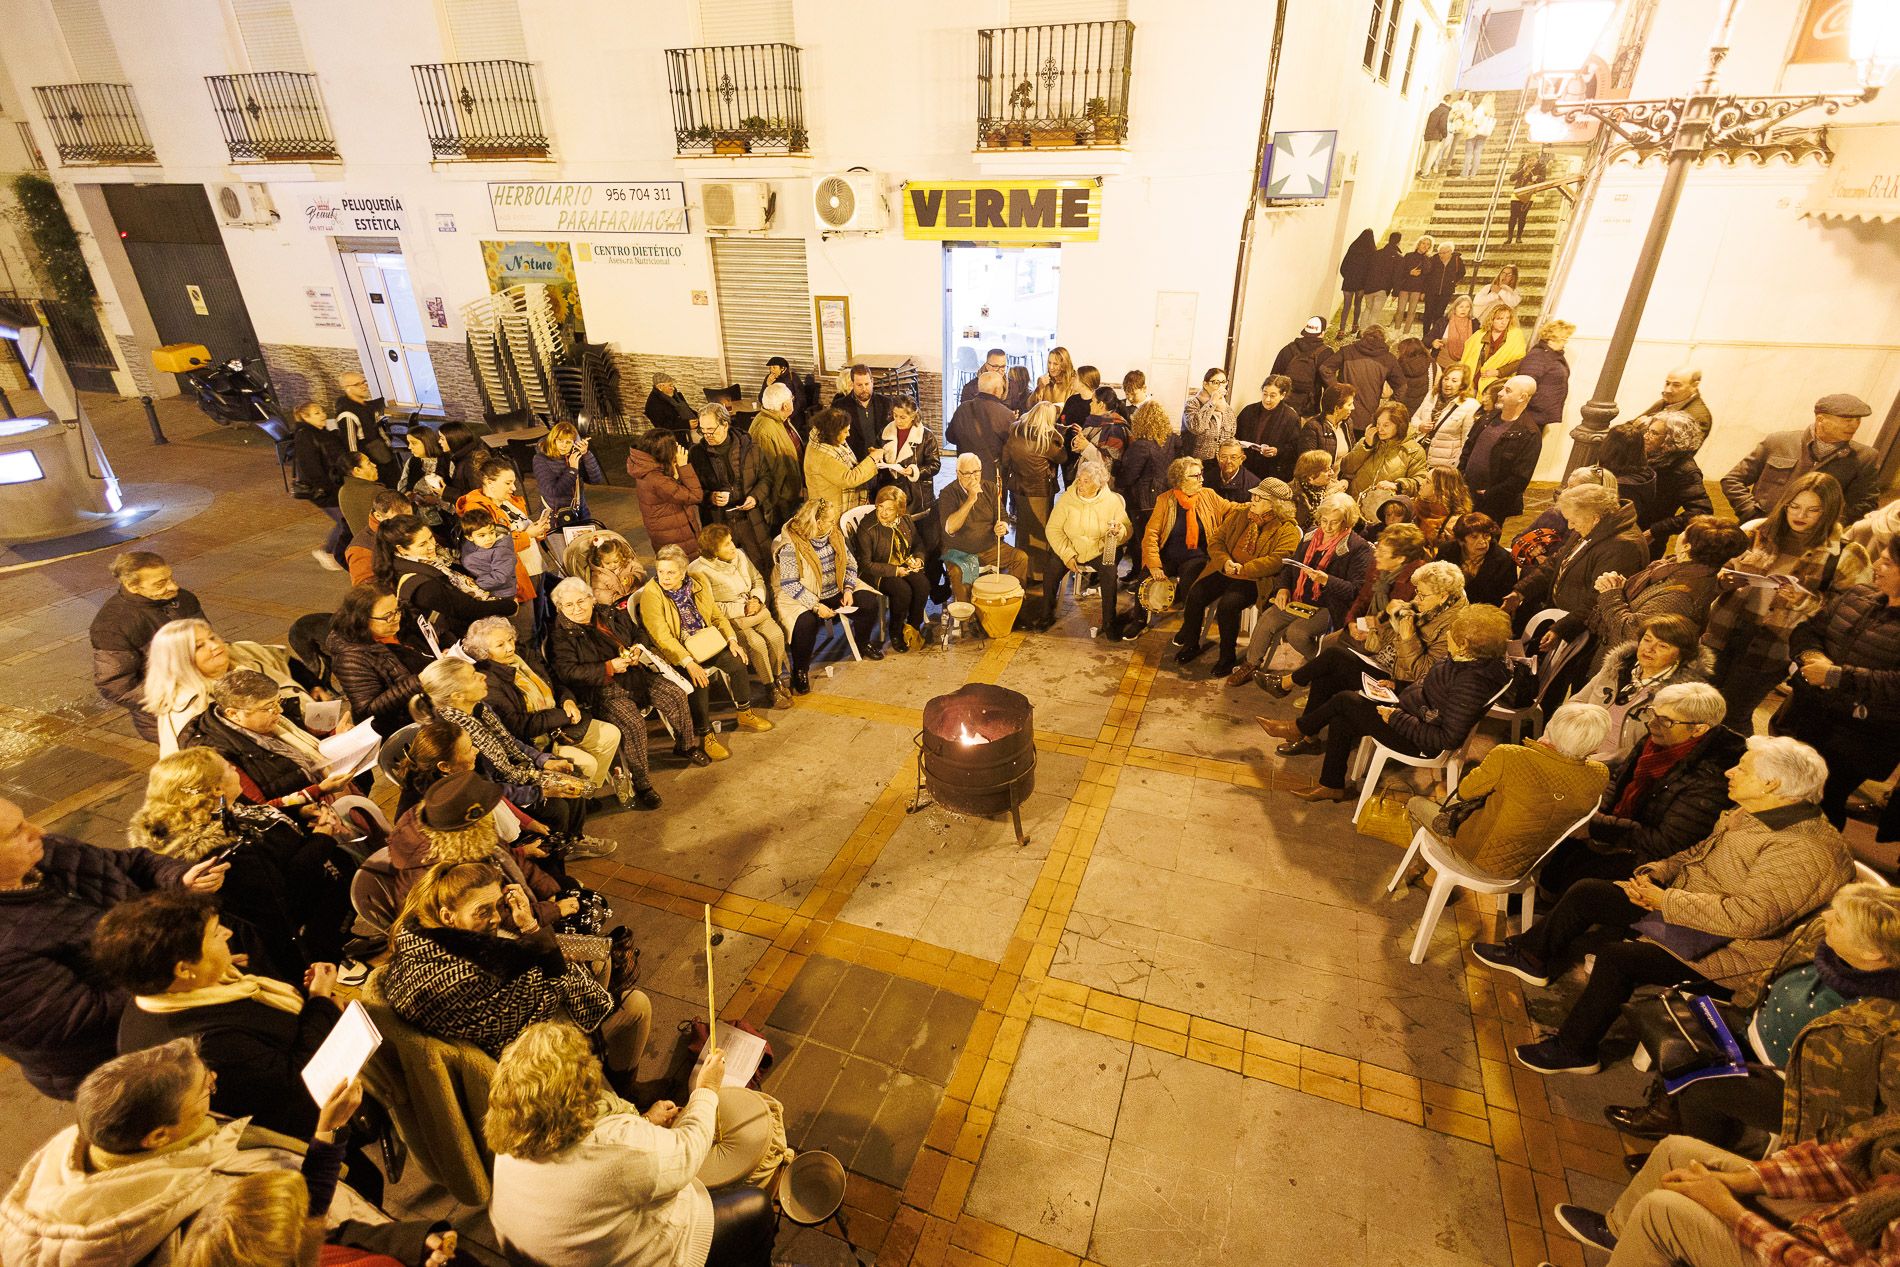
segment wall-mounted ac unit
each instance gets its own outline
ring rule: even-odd
[[[770,226],[774,217],[776,197],[774,189],[769,183],[760,181],[704,182],[700,188],[703,223],[708,232],[761,232]]]
[[[278,222],[280,218],[266,185],[257,183],[222,183],[211,186],[212,202],[221,224],[231,227],[253,228],[270,226]]]
[[[888,215],[881,175],[860,169],[821,175],[815,179],[813,188],[814,212],[822,233],[879,233],[887,227]]]

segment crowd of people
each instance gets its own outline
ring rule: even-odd
[[[1900,1033],[1900,901],[1857,877],[1840,830],[1856,790],[1900,762],[1900,516],[1877,506],[1874,453],[1854,438],[1869,407],[1843,392],[1816,401],[1813,424],[1769,435],[1722,479],[1719,515],[1695,457],[1715,424],[1693,369],[1682,369],[1518,532],[1545,434],[1564,414],[1566,322],[1520,337],[1509,298],[1493,298],[1474,327],[1468,297],[1429,292],[1408,319],[1462,324],[1459,347],[1390,353],[1376,323],[1330,344],[1317,316],[1276,357],[1254,400],[1236,410],[1225,371],[1209,369],[1176,414],[1131,370],[1116,386],[1057,347],[1039,380],[1015,385],[994,348],[938,436],[911,401],[855,366],[830,396],[776,357],[750,416],[658,381],[627,464],[648,553],[587,501],[605,476],[587,435],[557,423],[519,464],[454,422],[393,437],[361,380],[296,416],[296,491],[337,522],[318,558],[353,581],[336,608],[294,622],[281,646],[227,638],[159,554],[124,552],[91,632],[96,686],[159,751],[124,848],[46,836],[0,800],[0,930],[11,1009],[0,1047],[44,1094],[77,1102],[78,1124],[44,1147],[0,1206],[0,1253],[10,1262],[486,1262],[448,1227],[387,1223],[377,1145],[402,1132],[352,1083],[316,1104],[298,1074],[338,1022],[337,989],[357,986],[404,1023],[493,1069],[485,1121],[493,1226],[511,1253],[542,1263],[769,1263],[771,1208],[755,1190],[710,1192],[700,1179],[720,1109],[718,1064],[640,1079],[651,1023],[634,937],[568,865],[618,848],[587,830],[601,806],[660,811],[655,761],[700,769],[729,759],[805,692],[828,626],[869,659],[924,654],[985,571],[1021,581],[1030,635],[1095,599],[1094,637],[1125,643],[1172,627],[1164,658],[1214,692],[1257,686],[1294,712],[1260,717],[1282,764],[1318,758],[1300,800],[1344,802],[1367,744],[1422,762],[1465,750],[1485,714],[1503,707],[1537,736],[1477,753],[1448,796],[1412,798],[1409,819],[1477,871],[1506,879],[1539,868],[1549,912],[1526,932],[1473,949],[1479,961],[1542,988],[1588,951],[1587,985],[1555,1033],[1514,1053],[1539,1074],[1590,1074],[1624,1008],[1647,986],[1708,993],[1748,1008],[1749,1076],[1610,1110],[1618,1127],[1665,1143],[1608,1215],[1565,1207],[1581,1239],[1633,1245],[1725,1218],[1748,1245],[1795,1235],[1824,1261],[1861,1262],[1777,1215],[1733,1215],[1716,1189],[1849,1199],[1888,1172],[1857,1133],[1888,1110],[1886,1069],[1844,1049]],[[377,768],[400,789],[387,817],[364,798]],[[1803,1126],[1752,1166],[1780,1117]],[[336,758],[362,727],[375,760]]]

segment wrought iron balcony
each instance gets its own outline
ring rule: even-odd
[[[682,155],[767,153],[799,155],[808,151],[809,139],[803,117],[800,48],[786,44],[747,44],[666,50],[677,152]]]
[[[156,164],[156,153],[142,123],[130,85],[114,83],[80,83],[33,87],[33,91],[52,134],[62,163],[68,165]]]
[[[1126,137],[1134,23],[1122,20],[984,29],[978,31],[978,148],[1122,146]]]
[[[315,75],[295,72],[263,72],[206,77],[206,82],[232,162],[302,162],[335,160],[339,155],[325,115]]]
[[[28,162],[33,170],[46,171],[47,165],[29,124],[23,120],[16,120],[15,124],[20,142],[28,157]]]
[[[548,157],[550,144],[540,117],[531,63],[511,59],[412,65],[434,159],[477,161]]]

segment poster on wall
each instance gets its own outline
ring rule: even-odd
[[[547,284],[554,299],[558,318],[570,324],[578,332],[585,328],[575,271],[572,244],[565,242],[501,242],[484,240],[481,245],[484,264],[492,293],[529,282]]]
[[[852,354],[849,325],[849,299],[844,296],[815,296],[814,301],[820,358],[820,373],[836,374],[852,363]]]
[[[393,195],[347,194],[307,194],[302,201],[302,218],[307,229],[317,233],[350,235],[401,234],[407,231],[406,211],[401,198]]]
[[[1789,59],[1790,64],[1847,62],[1851,60],[1849,33],[1852,0],[1806,0],[1794,48]]]
[[[306,302],[311,313],[313,325],[319,328],[344,328],[335,288],[308,286],[304,291]]]
[[[1266,198],[1274,200],[1323,200],[1329,196],[1338,132],[1331,130],[1310,130],[1306,131],[1276,131],[1273,135],[1268,165],[1262,174],[1262,187]]]

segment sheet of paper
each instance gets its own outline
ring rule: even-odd
[[[375,763],[381,741],[371,720],[365,720],[342,734],[328,737],[319,742],[319,749],[329,763],[328,770],[332,775],[346,772],[352,775],[362,772]]]
[[[339,1021],[302,1070],[302,1079],[316,1103],[322,1106],[342,1083],[356,1076],[381,1044],[382,1037],[360,1002],[352,1001],[345,1009]]]
[[[727,1054],[727,1066],[722,1085],[732,1087],[742,1087],[748,1084],[756,1073],[765,1051],[766,1044],[763,1038],[721,1022],[718,1026],[718,1047]]]
[[[1773,590],[1779,588],[1784,582],[1775,576],[1743,572],[1725,568],[1718,571],[1718,578],[1729,583],[1742,584],[1752,588]]]
[[[340,720],[344,704],[343,700],[326,700],[304,703],[302,710],[304,728],[314,733],[326,734],[335,730]]]
[[[1397,704],[1399,697],[1390,689],[1381,684],[1381,680],[1374,677],[1370,674],[1362,673],[1362,694],[1368,698],[1384,704]]]

